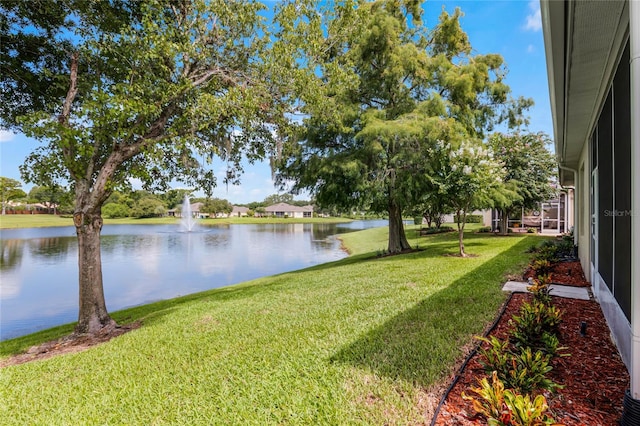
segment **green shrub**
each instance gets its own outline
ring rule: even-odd
[[[535,228],[530,227],[528,228],[527,229],[527,233],[531,233],[532,234],[537,233],[537,229]]]
[[[544,259],[538,259],[534,260],[530,266],[534,273],[536,277],[549,274],[552,269],[552,265],[548,260]]]
[[[507,389],[504,394],[504,398],[505,404],[509,409],[511,415],[510,420],[510,424],[516,426],[528,426],[551,425],[556,425],[556,421],[547,414],[549,407],[545,398],[543,395],[537,395],[532,401],[530,395],[519,395]]]
[[[454,227],[442,225],[439,228],[435,227],[424,228],[420,229],[420,234],[423,235],[428,235],[441,233],[452,232],[454,231]]]
[[[541,389],[553,391],[561,387],[547,377],[547,373],[552,370],[550,363],[552,355],[539,350],[534,352],[531,347],[520,347],[514,352],[509,349],[509,342],[500,340],[493,336],[489,339],[479,338],[490,345],[488,349],[480,348],[480,362],[486,373],[494,371],[506,387],[526,393]]]
[[[551,303],[550,287],[551,279],[551,275],[547,273],[548,274],[540,274],[537,279],[533,279],[533,285],[527,288],[533,295],[534,299],[535,300],[547,305]]]
[[[561,356],[560,357],[570,356],[571,355],[562,351],[569,349],[566,347],[562,347],[556,334],[552,333],[544,332],[540,338],[541,346],[540,350],[541,350],[553,357]]]
[[[530,426],[551,425],[555,424],[555,420],[548,415],[548,405],[544,396],[538,395],[532,401],[529,395],[522,395],[506,388],[494,370],[492,374],[490,384],[486,377],[479,380],[479,387],[471,388],[472,392],[479,396],[479,400],[463,393],[462,397],[466,400],[470,400],[475,411],[487,418],[487,424],[494,426]]]
[[[564,238],[558,242],[556,246],[557,248],[557,252],[558,256],[572,257],[574,253],[574,246],[573,239],[568,240]]]
[[[558,248],[552,240],[550,245],[548,244],[544,244],[539,248],[534,257],[534,260],[545,260],[551,263],[556,263],[559,259]]]
[[[480,233],[490,233],[492,231],[490,226],[485,226],[478,229],[479,234]]]
[[[489,344],[489,348],[479,348],[478,352],[480,356],[479,362],[483,367],[486,372],[495,371],[502,373],[507,372],[510,368],[513,355],[510,348],[510,344],[508,340],[503,341],[492,335],[490,338],[478,337],[478,339]]]
[[[527,303],[523,304],[518,315],[513,317],[510,321],[513,327],[511,335],[511,340],[516,346],[525,347],[529,347],[537,349],[543,349],[544,345],[542,340],[544,333],[555,333],[561,321],[562,314],[560,310],[553,306],[535,300],[531,303]]]
[[[502,382],[497,376],[495,370],[492,374],[491,385],[486,377],[479,380],[479,387],[471,388],[471,391],[478,395],[482,400],[478,400],[462,392],[463,399],[471,401],[475,411],[486,417],[490,424],[497,425],[507,425],[510,423],[505,423],[509,416],[509,412],[505,410],[504,397],[505,388]]]
[[[124,218],[130,216],[130,208],[124,204],[114,203],[108,203],[102,207],[102,215],[106,218]]]
[[[533,351],[531,347],[525,348],[520,348],[520,353],[515,356],[512,364],[512,368],[508,371],[508,375],[503,380],[506,386],[523,393],[530,393],[537,390],[543,390],[554,391],[563,387],[550,379],[546,376],[553,368],[550,364],[552,356],[541,351]]]
[[[483,219],[483,215],[476,215],[468,214],[465,219],[465,223],[482,223]],[[458,217],[454,215],[454,223],[458,223]]]

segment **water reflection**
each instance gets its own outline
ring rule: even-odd
[[[24,241],[22,240],[10,240],[8,241],[3,241],[1,246],[0,269],[2,271],[9,271],[21,265],[22,258]]]
[[[341,249],[336,234],[369,227],[387,225],[384,221],[356,222],[344,225],[280,224],[241,225],[205,228],[193,233],[178,232],[176,225],[105,225],[101,239],[105,295],[108,308],[112,311],[127,307],[232,284],[264,276],[302,268],[342,258],[346,255]],[[69,228],[43,228],[39,229],[3,231],[1,243],[0,284],[1,320],[0,339],[6,339],[77,320],[77,240]]]
[[[47,237],[28,240],[31,255],[39,261],[54,262],[54,263],[64,258],[68,255],[70,246],[76,246],[77,242],[76,238],[70,237]]]

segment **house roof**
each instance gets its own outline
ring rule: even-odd
[[[198,202],[196,203],[190,204],[190,206],[192,213],[194,212],[198,213],[203,205],[203,203],[202,202]],[[180,208],[182,211],[183,206],[181,203]],[[172,210],[168,210],[171,211],[175,211],[178,209],[174,209]]]
[[[541,7],[551,105],[554,128],[554,140],[557,159],[561,166],[576,170],[584,144],[590,136],[611,80],[625,38],[628,19],[628,2],[624,1],[606,2],[586,1],[582,2],[576,1],[569,2],[549,0],[541,0]],[[575,185],[573,173],[565,173],[561,167],[560,180],[563,185]]]
[[[248,207],[238,206],[233,206],[232,214],[233,213],[246,213],[250,210],[249,209]]]
[[[313,212],[313,206],[309,205],[301,207],[295,206],[285,203],[277,203],[279,204],[272,205],[265,208],[265,212]]]

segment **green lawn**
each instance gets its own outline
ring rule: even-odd
[[[408,238],[424,250],[403,256],[376,258],[376,252],[386,247],[385,227],[342,235],[344,245],[352,251],[352,257],[336,262],[118,312],[113,315],[120,323],[142,319],[143,327],[88,351],[6,368],[0,372],[0,416],[3,424],[167,424],[238,425],[293,424],[409,424],[424,422],[431,403],[429,393],[435,385],[446,381],[466,346],[492,321],[505,297],[500,288],[506,274],[520,271],[528,260],[525,250],[539,239],[527,235],[505,237],[468,233],[465,240],[467,251],[478,256],[464,259],[445,255],[457,252],[456,233],[417,238],[411,226]],[[70,330],[71,326],[0,343],[1,357]]]

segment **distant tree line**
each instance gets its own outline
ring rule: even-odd
[[[113,191],[102,206],[102,215],[107,218],[124,218],[129,217],[142,218],[159,217],[167,215],[169,211],[174,210],[180,212],[185,196],[189,197],[191,204],[201,203],[200,212],[208,214],[212,217],[231,214],[234,204],[225,199],[212,197],[193,197],[194,190],[186,189],[171,189],[165,192],[152,192],[144,190],[121,191]],[[0,188],[2,196],[2,204],[3,212],[7,208],[17,210],[24,210],[28,204],[41,204],[47,207],[52,214],[72,214],[74,210],[74,195],[72,190],[56,184],[49,186],[34,186],[27,194],[21,189],[22,184],[17,180],[0,176]],[[292,194],[274,194],[267,196],[264,200],[234,205],[246,207],[250,209],[249,215],[264,213],[266,207],[280,203],[285,203],[300,207],[312,204],[310,200],[294,200]],[[327,210],[322,213],[340,215],[337,211]]]

